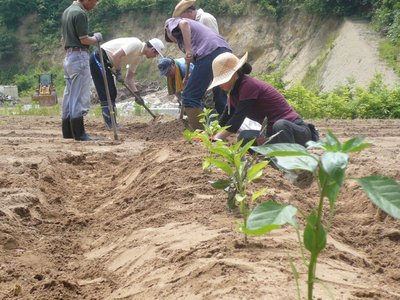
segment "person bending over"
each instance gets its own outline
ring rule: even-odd
[[[141,58],[145,57],[149,59],[157,57],[158,55],[162,56],[164,53],[164,45],[161,40],[154,38],[146,42],[143,42],[137,38],[133,37],[128,37],[124,38],[119,38],[111,40],[101,45],[105,67],[105,71],[112,105],[115,112],[115,101],[117,92],[112,73],[110,69],[113,69],[117,80],[122,83],[124,82],[129,86],[132,91],[136,92],[135,100],[140,106],[144,103],[134,82],[134,77],[136,70]],[[104,80],[102,76],[102,67],[99,52],[99,48],[90,55],[90,70],[101,105],[103,118],[107,129],[112,130],[112,124],[111,117],[108,105]],[[124,80],[122,74],[122,66],[126,66],[127,70]]]

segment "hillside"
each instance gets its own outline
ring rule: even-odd
[[[379,57],[377,49],[380,37],[368,25],[366,21],[345,20],[341,18],[323,18],[307,13],[302,10],[295,10],[281,18],[259,14],[249,14],[239,17],[224,16],[218,18],[221,35],[225,37],[232,47],[236,55],[243,55],[245,51],[249,51],[249,60],[253,65],[255,73],[269,72],[278,69],[284,72],[283,79],[291,84],[302,82],[311,76],[312,86],[324,90],[331,90],[338,84],[345,83],[350,77],[357,85],[366,86],[377,72],[381,74],[385,83],[391,84],[400,82],[399,78]],[[107,40],[123,36],[135,36],[143,40],[157,37],[163,40],[163,24],[168,15],[161,15],[157,13],[152,13],[147,20],[157,20],[157,22],[144,22],[143,18],[134,13],[126,13],[108,25],[109,34],[105,36]],[[20,52],[24,51],[22,62],[30,61],[37,64],[46,66],[56,64],[60,69],[62,65],[63,51],[57,47],[39,60],[29,53],[29,40],[26,36],[27,28],[33,31],[35,18],[31,17],[24,20],[19,31]],[[139,69],[139,78],[144,78],[152,80],[159,80],[156,67],[156,61],[149,61],[144,59]],[[175,57],[183,55],[174,44],[167,44],[167,55]]]

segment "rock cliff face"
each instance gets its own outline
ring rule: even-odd
[[[305,13],[304,11],[296,10],[279,19],[270,16],[250,15],[239,17],[218,17],[220,32],[232,46],[234,53],[240,56],[249,51],[249,61],[253,66],[254,74],[270,71],[280,67],[284,72],[284,80],[292,84],[303,81],[312,66],[314,74],[314,86],[322,90],[331,90],[338,84],[344,83],[350,79],[360,86],[366,86],[377,72],[382,74],[384,82],[391,84],[400,82],[398,76],[379,59],[377,48],[380,37],[369,28],[367,22],[328,18],[323,18]],[[146,18],[126,15],[113,25],[115,37],[123,28],[127,36],[131,34],[145,40],[155,36],[163,39],[163,27],[164,21],[168,16],[151,15]],[[167,55],[174,57],[183,56],[174,44],[167,44]]]
[[[271,69],[279,67],[284,71],[284,80],[292,84],[303,80],[312,67],[315,80],[313,86],[325,91],[334,89],[338,84],[343,84],[350,80],[361,86],[367,86],[373,78],[376,73],[381,74],[384,82],[390,85],[400,82],[399,77],[379,59],[378,46],[380,37],[369,28],[367,21],[347,20],[328,18],[323,19],[297,10],[280,20],[249,16],[233,19],[220,19],[221,34],[226,37],[232,46],[236,54],[241,55],[247,51],[255,72],[265,72]]]

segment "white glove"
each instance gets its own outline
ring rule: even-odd
[[[98,42],[104,41],[103,40],[103,38],[101,33],[99,32],[97,32],[93,34],[93,36],[97,41]]]

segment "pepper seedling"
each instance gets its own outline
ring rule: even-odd
[[[308,152],[306,148],[297,144],[275,144],[252,147],[252,150],[269,158],[274,157],[279,168],[290,170],[301,170],[311,172],[318,183],[319,195],[319,201],[317,207],[306,216],[306,223],[303,235],[303,243],[299,240],[302,250],[303,245],[311,253],[308,263],[308,277],[307,284],[308,288],[307,299],[312,300],[314,285],[317,279],[316,274],[318,255],[325,249],[329,230],[332,223],[338,195],[346,177],[345,173],[349,163],[349,153],[359,152],[369,146],[362,137],[355,137],[342,144],[330,130],[326,135],[326,140],[308,143],[308,149],[319,149],[323,152],[320,156]],[[386,213],[395,218],[400,219],[400,185],[392,179],[384,176],[370,176],[356,179],[373,203]],[[271,204],[263,203],[256,207],[249,216],[244,232],[248,234],[261,234],[267,232],[270,227],[276,225],[269,217]],[[324,206],[326,201],[328,202],[329,216],[328,220],[324,220]],[[298,229],[298,222],[288,222],[293,225]]]

